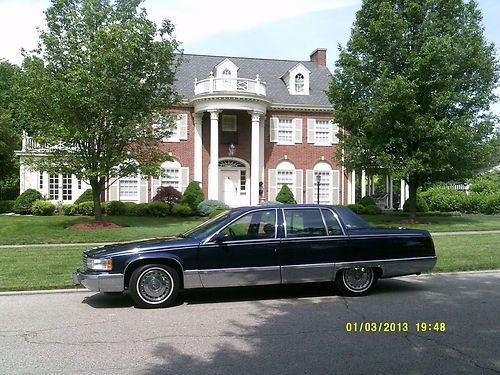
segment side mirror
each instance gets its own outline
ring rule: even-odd
[[[213,238],[214,242],[217,243],[222,243],[228,240],[229,238],[229,234],[220,232],[215,236]]]

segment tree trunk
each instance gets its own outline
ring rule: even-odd
[[[412,221],[416,220],[417,202],[417,195],[418,183],[416,179],[414,178],[409,178],[408,180],[409,192],[408,202],[409,214],[409,219]]]
[[[92,189],[94,208],[94,212],[95,220],[97,221],[101,221],[102,219],[101,196],[102,188],[102,184],[96,179],[92,179],[90,182]]]

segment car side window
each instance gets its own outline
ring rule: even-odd
[[[284,209],[285,216],[287,237],[301,237],[322,236],[326,236],[326,229],[319,209]]]
[[[220,232],[227,235],[229,240],[250,240],[259,239],[274,238],[276,230],[276,210],[261,210],[263,211],[258,211],[247,214],[241,217]]]
[[[322,209],[323,216],[327,227],[328,233],[328,235],[343,235],[343,232],[339,222],[334,215],[332,211],[326,209]]]

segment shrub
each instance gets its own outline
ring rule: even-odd
[[[124,202],[124,215],[129,216],[137,216],[136,213],[136,208],[137,204],[133,202]]]
[[[94,215],[94,205],[93,201],[86,201],[88,202],[83,202],[77,205],[78,209],[78,213],[86,216],[90,216]]]
[[[379,207],[375,205],[371,205],[364,207],[364,211],[363,214],[372,215],[378,215],[382,213],[382,209]]]
[[[74,216],[78,214],[78,205],[74,204],[65,204],[67,205],[63,205],[63,209],[64,215],[70,216]]]
[[[370,196],[365,196],[358,200],[357,204],[361,205],[365,207],[372,206],[376,206],[376,202],[374,198]]]
[[[476,193],[472,193],[465,196],[461,205],[461,212],[468,213],[485,213],[487,209],[489,195]]]
[[[276,201],[286,204],[296,204],[296,201],[292,192],[287,184],[283,185],[276,197]]]
[[[155,201],[157,202],[152,202],[148,204],[148,209],[149,215],[157,217],[164,217],[168,215],[170,211],[170,207],[167,203],[160,201]]]
[[[210,216],[212,212],[217,211],[222,211],[230,209],[228,205],[221,201],[215,200],[205,200],[198,205],[197,209],[197,213],[201,216]]]
[[[54,214],[55,208],[56,208],[54,204],[49,201],[43,200],[38,200],[33,203],[33,204],[31,208],[32,213],[37,216],[50,216]]]
[[[87,189],[75,200],[74,204],[79,204],[84,202],[93,201],[93,198],[92,189]]]
[[[13,211],[14,200],[7,200],[3,201],[0,201],[0,213],[9,213]]]
[[[364,214],[365,212],[365,207],[363,205],[359,204],[350,204],[346,206],[348,207],[354,212],[358,214]]]
[[[135,206],[135,216],[145,216],[149,215],[149,204],[147,203],[140,203]]]
[[[171,211],[173,215],[180,216],[189,216],[191,215],[193,211],[191,209],[189,205],[181,203],[178,204],[173,206],[172,211]]]
[[[270,206],[282,204],[281,202],[273,201],[265,201],[260,203],[259,202],[259,206]]]
[[[489,214],[500,214],[500,194],[498,193],[496,194],[492,194],[487,196],[486,204],[484,209],[484,213]]]
[[[180,202],[182,195],[178,190],[171,186],[163,186],[158,188],[156,194],[153,198],[152,200],[155,201],[162,201],[166,203],[171,207],[176,204]]]
[[[105,205],[105,210],[107,215],[116,216],[118,216],[125,215],[126,211],[125,203],[120,201],[107,201]]]
[[[195,212],[198,206],[204,199],[204,195],[197,181],[191,181],[188,186],[184,192],[180,201],[181,204],[189,205],[191,212]]]
[[[419,194],[417,195],[416,204],[416,212],[427,212],[429,211],[429,207],[423,197]],[[407,199],[404,204],[403,207],[403,211],[405,212],[409,212],[409,199]]]
[[[438,187],[434,187],[436,188],[431,188],[424,192],[420,194],[420,195],[428,205],[429,210],[433,211],[448,212],[464,211],[465,202],[467,198],[467,193],[453,189]]]
[[[494,171],[492,172],[487,172],[480,175],[475,176],[472,180],[470,184],[470,192],[490,194],[500,193],[500,171]]]
[[[43,200],[43,196],[39,191],[32,189],[28,189],[22,193],[15,201],[13,207],[13,212],[20,214],[30,214],[32,213],[31,209],[34,202],[38,200]]]

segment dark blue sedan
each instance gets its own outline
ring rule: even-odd
[[[348,208],[341,206],[297,205],[275,205],[277,206],[244,207],[225,212],[181,235],[105,246],[84,252],[83,259],[83,271],[77,270],[73,275],[74,282],[85,286],[92,291],[107,292],[122,292],[128,289],[136,305],[143,308],[166,307],[173,303],[181,289],[319,282],[334,282],[342,294],[354,296],[363,295],[375,286],[377,279],[412,274],[419,274],[434,267],[436,260],[434,245],[430,234],[423,230],[395,229],[375,229]]]

